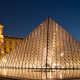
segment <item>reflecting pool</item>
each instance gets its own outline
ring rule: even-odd
[[[48,70],[44,69],[21,69],[7,68],[0,68],[0,76],[9,77],[23,79],[34,79],[38,80],[39,79],[44,79],[42,80],[47,79],[65,79],[66,78],[68,79],[71,78],[69,79],[74,78],[80,78],[80,70],[76,69],[75,70],[71,70],[65,69],[67,70],[52,69],[46,69]]]

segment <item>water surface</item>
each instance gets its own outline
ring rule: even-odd
[[[47,69],[47,72],[46,69],[21,69],[7,68],[0,68],[0,76],[9,77],[23,79],[37,79],[35,80],[41,79],[45,80],[46,79],[66,79],[64,78],[68,79],[75,78],[80,78],[80,70],[76,69],[77,70],[67,70],[69,69],[65,70],[53,69]]]

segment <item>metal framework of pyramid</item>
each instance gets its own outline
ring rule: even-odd
[[[80,42],[78,41],[65,30],[53,20],[49,17],[47,18],[38,26],[22,41],[10,52],[1,60],[0,61],[0,67],[6,67],[23,68],[80,68]]]

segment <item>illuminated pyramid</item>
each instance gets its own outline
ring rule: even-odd
[[[80,42],[78,41],[73,37],[59,25],[53,20],[49,17],[47,18],[38,26],[20,43],[10,52],[0,61],[0,66],[3,67],[8,67],[25,68],[80,68]]]

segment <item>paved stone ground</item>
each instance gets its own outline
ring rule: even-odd
[[[35,80],[35,79],[21,79],[19,78],[19,79],[16,78],[2,77],[2,76],[0,76],[0,80]],[[80,80],[80,78],[75,78],[75,79],[62,79],[62,80]],[[42,80],[61,80],[61,79],[42,79]],[[38,79],[41,80],[41,79]],[[36,79],[37,80],[37,79]]]
[[[11,78],[7,78],[3,77],[3,79],[1,76],[0,80],[30,80],[28,79],[19,79]]]
[[[6,78],[0,78],[0,80],[18,80],[20,79],[16,79]]]
[[[0,80],[29,80],[27,79],[17,79],[13,78],[5,77],[0,76]]]
[[[12,78],[0,77],[0,80],[36,80],[34,79],[16,79]],[[64,80],[80,80],[80,79],[61,79]],[[59,79],[47,79],[48,80],[61,80]],[[41,80],[40,78],[39,80]],[[45,80],[46,80],[46,79],[45,79]]]

